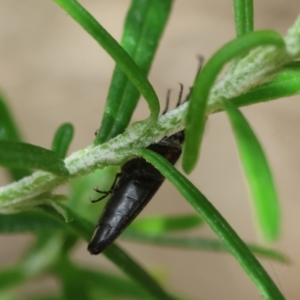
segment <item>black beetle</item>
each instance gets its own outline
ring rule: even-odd
[[[142,158],[134,158],[124,164],[121,169],[121,173],[117,174],[115,181],[110,191],[105,192],[95,189],[98,192],[104,194],[101,198],[91,201],[96,202],[111,194],[110,198],[106,204],[97,224],[93,235],[88,247],[88,251],[92,254],[99,254],[107,247],[122,233],[144,208],[154,195],[162,184],[165,178],[154,166],[147,162]],[[160,142],[149,145],[147,148],[161,155],[174,165],[181,155],[182,149],[181,145],[184,140],[184,129],[176,134],[163,138]],[[181,102],[181,97],[183,88],[181,84],[181,88],[177,107]],[[167,104],[164,113],[168,110],[169,94],[168,92]]]

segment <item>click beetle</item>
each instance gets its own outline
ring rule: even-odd
[[[97,200],[92,200],[92,202],[100,201],[110,194],[112,195],[106,204],[97,224],[94,233],[88,246],[88,251],[92,254],[99,254],[104,250],[122,233],[144,208],[155,194],[162,184],[165,178],[155,167],[142,158],[134,158],[125,163],[121,169],[121,173],[117,174],[111,190],[106,192],[95,189],[98,193],[104,194]],[[181,145],[184,140],[184,130],[181,131],[168,137],[164,137],[160,142],[151,144],[147,148],[159,154],[169,161],[173,166],[181,155],[182,149]],[[181,99],[183,86],[181,86],[177,107],[181,104]],[[168,92],[166,109],[163,114],[168,110],[169,96]]]

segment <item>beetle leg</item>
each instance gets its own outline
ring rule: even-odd
[[[113,191],[115,188],[116,183],[119,178],[120,177],[122,173],[117,173],[115,177],[114,181],[110,189],[110,191]]]
[[[94,203],[98,202],[102,200],[108,196],[108,195],[112,193],[111,191],[102,192],[98,190],[95,189],[95,191],[99,192],[97,193],[101,193],[105,194],[103,196],[99,198],[94,200],[90,199],[91,202]]]
[[[104,199],[105,198],[115,190],[115,186],[118,179],[121,175],[121,173],[117,173],[115,177],[114,181],[110,189],[111,190],[105,191],[99,190],[98,188],[94,188],[94,190],[98,193],[102,194],[104,195],[99,198],[94,200],[90,199],[91,202],[94,203],[95,203]]]

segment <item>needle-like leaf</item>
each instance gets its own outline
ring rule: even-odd
[[[163,31],[167,22],[172,6],[173,0],[142,0],[133,0],[126,17],[121,45],[132,58],[140,68],[143,73],[147,75],[150,69],[154,57]],[[104,142],[114,137],[123,131],[127,127],[129,123],[140,96],[140,92],[120,68],[116,65],[113,75],[110,86],[104,113],[99,131],[95,141],[96,144]]]
[[[215,53],[199,73],[195,81],[192,92],[186,119],[186,136],[182,164],[185,172],[190,173],[194,167],[197,161],[200,147],[204,130],[206,110],[206,107],[210,90],[217,76],[225,64],[234,58],[244,54],[256,47],[264,45],[273,45],[284,49],[285,43],[281,36],[277,33],[273,31],[258,31],[246,34],[235,40],[228,43]]]
[[[65,165],[63,160],[54,152],[50,150],[37,146],[31,144],[15,142],[0,141],[0,165],[7,167],[14,168],[18,168],[39,169],[53,173],[60,176],[67,176],[69,173]]]
[[[284,298],[280,291],[273,281],[246,245],[223,217],[216,209],[197,188],[170,163],[160,155],[147,149],[139,149],[132,152],[136,155],[141,156],[155,166],[178,190],[181,194],[194,208],[211,228],[218,236],[228,250],[234,256],[241,266],[251,279],[259,290],[262,295],[267,299],[273,299],[284,300]]]
[[[15,121],[11,111],[5,100],[4,96],[0,93],[0,141],[4,140],[7,141],[13,141],[20,142],[21,140],[21,135],[18,129],[18,127]],[[14,180],[18,180],[31,174],[29,170],[21,168],[9,168],[9,171],[11,176]]]
[[[53,151],[58,154],[61,158],[65,158],[69,147],[74,135],[74,128],[72,124],[68,123],[63,123],[57,130],[54,137],[52,144],[52,151]]]
[[[253,200],[255,215],[255,219],[257,219],[259,227],[263,236],[266,240],[273,241],[278,238],[280,230],[280,213],[279,202],[273,178],[265,155],[259,142],[247,121],[238,109],[228,100],[224,100],[223,103],[231,124],[235,136],[241,160]]]
[[[59,5],[91,35],[101,46],[114,60],[118,66],[127,76],[145,98],[148,103],[151,112],[150,121],[154,121],[157,120],[159,113],[159,102],[156,94],[152,86],[145,75],[129,55],[118,43],[99,23],[88,11],[75,0],[53,0]]]

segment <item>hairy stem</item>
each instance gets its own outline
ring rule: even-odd
[[[130,150],[137,148],[143,148],[154,142],[158,141],[164,137],[170,135],[183,129],[184,126],[188,102],[160,117],[158,122],[149,129],[145,128],[148,126],[147,120],[133,124],[131,127],[122,134],[104,144],[95,146],[90,146],[82,150],[77,151],[65,159],[65,163],[70,173],[70,177],[60,177],[50,173],[42,171],[35,172],[33,175],[26,177],[21,180],[0,188],[0,213],[17,204],[19,208],[21,202],[39,195],[56,187],[66,182],[70,179],[86,175],[94,171],[99,168],[103,168],[109,165],[119,165],[129,158]],[[254,86],[271,79],[279,72],[282,65],[292,61],[300,55],[300,18],[298,18],[295,23],[290,29],[286,38],[287,52],[283,53],[279,50],[272,47],[260,47],[249,54],[228,70],[224,77],[215,84],[211,92],[207,106],[206,113],[208,115],[222,110],[220,103],[220,97],[230,98],[235,97],[244,93]],[[254,104],[262,100],[250,103],[235,103],[239,106]],[[242,80],[238,74],[243,74]]]

